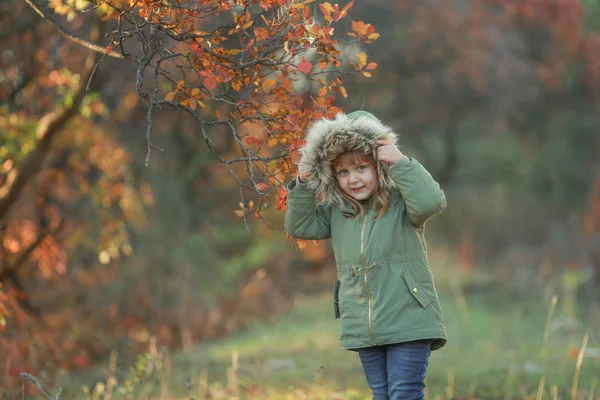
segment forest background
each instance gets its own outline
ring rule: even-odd
[[[4,0],[0,8],[0,389],[8,396],[21,396],[24,372],[43,378],[47,387],[60,387],[65,375],[90,370],[116,356],[124,369],[153,346],[168,352],[186,352],[202,343],[236,334],[262,322],[286,317],[298,296],[329,295],[335,272],[329,244],[291,240],[283,233],[284,183],[293,176],[303,132],[312,119],[360,109],[370,110],[401,134],[402,151],[423,163],[444,189],[450,206],[427,226],[428,244],[439,290],[466,313],[471,296],[483,296],[493,304],[538,302],[551,311],[550,326],[575,332],[588,348],[600,347],[600,330],[582,328],[600,322],[600,4],[593,0],[455,0],[407,2],[376,0],[336,5],[320,1],[198,2],[192,10],[185,1]]]

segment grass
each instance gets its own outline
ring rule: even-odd
[[[222,340],[204,343],[188,351],[177,354],[166,354],[153,347],[123,374],[109,367],[102,384],[86,390],[81,390],[81,380],[65,380],[61,399],[92,399],[97,400],[124,399],[249,399],[370,399],[369,391],[356,353],[339,349],[337,342],[337,322],[333,317],[331,298],[328,294],[297,297],[293,309],[286,315],[257,323],[250,329]],[[442,301],[449,337],[446,347],[432,353],[427,378],[427,397],[432,400],[451,399],[600,399],[600,358],[592,352],[600,347],[600,323],[593,316],[587,321],[569,329],[559,327],[557,321],[561,320],[560,302],[517,303],[509,300],[490,302],[488,296],[462,296],[460,291],[444,291]]]

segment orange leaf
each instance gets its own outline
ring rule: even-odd
[[[174,98],[176,93],[175,92],[172,92],[168,93],[165,97],[165,101],[172,101]]]
[[[339,107],[330,107],[328,111],[332,116],[334,116],[340,113],[344,113],[343,112]]]
[[[377,63],[373,62],[371,62],[367,64],[366,69],[369,70],[375,69],[377,67]]]
[[[349,97],[348,96],[346,89],[342,86],[340,86],[339,90],[343,97],[345,98]]]
[[[265,80],[262,85],[264,91],[266,92],[270,90],[275,86],[277,85],[277,83],[276,81],[272,79],[267,79],[269,80]]]
[[[333,10],[331,6],[327,1],[326,3],[320,4],[319,3],[319,7],[326,20],[331,21],[331,16],[330,16]]]
[[[359,35],[363,34],[366,29],[365,26],[364,22],[360,21],[352,21],[352,30],[358,34]]]
[[[346,12],[354,5],[354,1],[350,1],[342,10],[342,12]]]
[[[249,145],[253,145],[257,144],[261,142],[261,140],[260,140],[255,137],[247,137],[243,140]]]
[[[113,50],[113,49],[112,45],[110,45],[106,47],[106,54],[110,54]]]
[[[213,90],[215,87],[216,89],[217,83],[218,83],[216,77],[213,75],[209,75],[211,76],[206,77],[203,79],[203,83],[208,90]]]

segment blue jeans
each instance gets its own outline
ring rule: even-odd
[[[424,382],[430,354],[431,340],[400,343],[398,344],[362,348],[358,350],[359,356],[370,388],[373,394],[373,400],[419,400],[424,399],[424,392],[425,386]]]

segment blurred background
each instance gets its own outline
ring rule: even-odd
[[[328,243],[296,242],[285,237],[282,211],[267,212],[268,223],[250,218],[249,229],[235,211],[240,209],[239,184],[207,148],[196,122],[185,113],[166,108],[153,114],[153,141],[165,151],[155,152],[146,168],[147,105],[135,93],[136,65],[109,57],[100,64],[80,109],[53,121],[54,110],[75,103],[87,52],[41,19],[27,3],[5,0],[0,7],[0,389],[9,400],[23,393],[21,371],[39,377],[49,389],[70,388],[73,398],[91,398],[100,381],[107,399],[106,387],[130,398],[176,398],[176,393],[209,393],[216,398],[316,398],[366,398],[367,388],[355,357],[337,349],[337,328],[329,306],[336,267]],[[429,396],[443,398],[524,398],[534,394],[561,399],[581,389],[581,396],[600,396],[600,21],[600,4],[594,0],[499,0],[411,1],[371,0],[353,5],[349,19],[373,23],[381,37],[362,50],[378,65],[370,77],[350,75],[344,78],[348,96],[335,104],[346,112],[363,108],[375,114],[400,133],[403,152],[423,163],[445,190],[449,207],[427,225],[429,253],[450,334],[448,346],[432,356]],[[57,0],[48,3],[74,31],[85,28],[93,14],[75,17],[68,4]],[[218,146],[235,156],[235,143],[225,138]],[[53,132],[53,141],[40,141],[40,132]],[[174,384],[162,384],[166,373]]]

